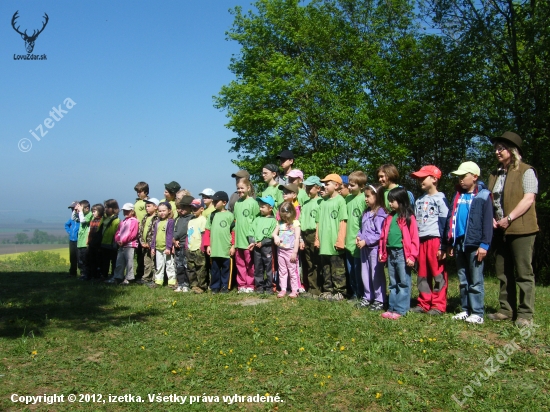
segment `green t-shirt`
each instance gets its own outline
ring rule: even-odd
[[[234,222],[234,214],[228,211],[221,212],[217,212],[214,216],[212,222],[211,222],[210,216],[207,220],[206,229],[210,231],[210,239],[211,257],[230,258],[229,253],[231,246],[231,237],[232,225]]]
[[[310,199],[307,193],[304,189],[299,189],[299,191],[297,195],[297,199],[300,206],[302,206]]]
[[[303,203],[299,219],[302,231],[311,230],[316,229],[316,226],[319,221],[319,211],[320,205],[323,200],[322,198],[318,196],[312,199],[308,198],[309,199]]]
[[[277,220],[271,214],[271,217],[267,217],[261,216],[257,217],[253,222],[250,228],[249,235],[254,238],[254,242],[260,242],[267,238],[271,238],[277,224]]]
[[[177,211],[176,204],[175,200],[171,201],[167,201],[164,197],[159,203],[166,202],[170,203],[173,217],[174,221],[178,216],[178,212]]]
[[[338,232],[341,221],[345,221],[348,219],[346,203],[342,196],[339,195],[333,198],[328,198],[323,200],[320,205],[319,224],[319,229],[318,233],[320,244],[320,255],[337,255],[341,253],[334,247],[338,237]]]
[[[146,203],[145,201],[138,198],[135,203],[134,208],[134,209],[138,222],[141,222],[143,219],[147,214],[146,207]]]
[[[157,225],[157,229],[155,241],[155,250],[161,251],[161,252],[165,250],[166,248],[166,228],[168,220],[169,219],[165,219],[163,220],[159,220]]]
[[[203,211],[202,216],[203,216],[208,220],[210,215],[215,209],[214,205],[211,202],[210,206],[209,206]]]
[[[403,248],[402,238],[402,234],[401,230],[398,225],[397,220],[398,220],[396,215],[393,215],[392,221],[391,221],[388,234],[387,243],[387,247],[398,248]]]
[[[147,243],[146,239],[149,232],[150,229],[151,231],[151,224],[152,220],[155,216],[154,214],[152,215],[147,217],[147,218],[144,225],[142,236],[141,243]]]
[[[91,221],[93,217],[93,213],[92,212],[88,212],[88,214],[84,215],[84,222],[80,222],[77,241],[77,246],[78,248],[82,248],[87,247],[88,238],[89,234],[90,226],[90,221]]]
[[[262,196],[263,197],[268,196],[268,195],[272,196],[275,202],[274,208],[274,212],[275,214],[278,209],[279,205],[284,202],[282,191],[278,189],[278,185],[276,186],[269,186],[263,191]]]
[[[249,245],[247,238],[249,234],[251,225],[260,213],[258,203],[254,198],[248,197],[245,199],[239,198],[234,205],[233,213],[235,217],[235,248],[246,249]]]
[[[350,194],[345,199],[347,205],[348,221],[347,219],[345,245],[346,249],[355,257],[360,257],[360,251],[356,245],[356,241],[357,235],[361,227],[362,217],[366,207],[364,192],[357,195]]]
[[[206,218],[202,215],[198,217],[190,220],[188,224],[188,247],[190,251],[196,251],[200,249],[202,237],[202,233],[204,233],[206,225]]]

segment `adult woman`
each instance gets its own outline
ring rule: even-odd
[[[500,308],[497,313],[489,315],[490,319],[497,321],[517,318],[516,323],[518,327],[529,326],[532,321],[534,309],[535,286],[533,269],[531,264],[535,238],[538,228],[535,207],[535,199],[538,192],[538,182],[535,170],[529,165],[522,162],[521,149],[522,139],[515,133],[506,131],[503,135],[492,140],[499,165],[497,170],[491,173],[489,180],[489,190],[493,193],[494,215],[494,234],[492,244],[496,254],[496,273],[500,283]],[[517,303],[516,283],[520,290],[519,307]]]

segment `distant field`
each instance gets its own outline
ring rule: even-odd
[[[17,256],[23,253],[31,251],[38,251],[43,250],[48,252],[57,253],[68,262],[69,260],[69,250],[68,245],[65,246],[53,244],[31,245],[31,244],[16,245],[12,244],[10,245],[0,245],[0,260],[4,260],[8,258],[12,258]]]

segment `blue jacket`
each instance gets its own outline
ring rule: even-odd
[[[474,197],[470,206],[464,239],[464,248],[477,248],[481,247],[488,251],[493,235],[493,205],[491,192],[488,190],[483,182],[479,182],[473,192]],[[453,200],[452,207],[449,211],[449,227],[448,234],[449,244],[455,245],[456,238],[454,240],[455,226],[455,219],[458,208],[458,200],[463,192],[459,186]]]
[[[71,241],[75,241],[75,243],[78,239],[78,235],[80,224],[70,218],[65,224],[65,229],[66,231],[69,235],[69,240]]]

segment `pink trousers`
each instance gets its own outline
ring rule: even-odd
[[[235,259],[237,271],[237,282],[238,288],[250,288],[254,289],[255,282],[254,281],[254,264],[250,250],[237,248],[235,252]]]
[[[281,291],[285,291],[287,287],[288,278],[290,277],[290,284],[292,292],[297,292],[299,287],[298,270],[299,263],[297,257],[296,262],[293,263],[290,261],[293,250],[291,249],[285,249],[279,248],[278,251],[279,280],[279,284]]]

